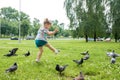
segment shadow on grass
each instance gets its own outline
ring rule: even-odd
[[[63,79],[66,78],[66,80],[71,80],[75,77],[72,76],[69,76],[64,73],[59,74],[61,73],[57,73],[58,77],[63,78]]]
[[[91,76],[95,76],[100,74],[100,72],[96,72],[88,71],[90,72],[86,72],[85,75]]]

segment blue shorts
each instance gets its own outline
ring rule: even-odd
[[[47,41],[41,40],[35,40],[36,47],[41,47],[45,45],[46,43],[47,45]]]

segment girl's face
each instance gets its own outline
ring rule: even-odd
[[[44,26],[46,29],[50,29],[51,25],[52,24],[44,24]]]

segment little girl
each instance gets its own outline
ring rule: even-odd
[[[37,54],[36,62],[39,62],[43,52],[43,46],[45,46],[49,48],[51,50],[57,54],[58,52],[59,54],[59,50],[56,49],[50,45],[47,41],[47,35],[53,35],[57,32],[59,31],[56,29],[53,31],[49,31],[49,30],[51,26],[51,22],[47,19],[46,18],[43,24],[44,24],[44,27],[40,28],[38,31],[38,33],[35,39],[35,43],[36,45],[39,49],[38,56]]]

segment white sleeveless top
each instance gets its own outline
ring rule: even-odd
[[[35,40],[42,40],[47,41],[47,33],[49,30],[43,27],[39,29],[36,37]]]

